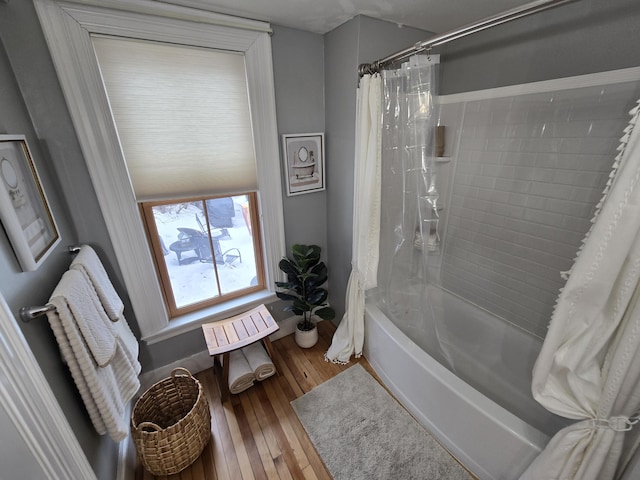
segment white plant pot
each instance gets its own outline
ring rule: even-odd
[[[295,340],[297,345],[302,348],[311,348],[317,343],[318,339],[318,331],[316,326],[314,324],[314,329],[307,331],[300,330],[297,326],[295,333]]]

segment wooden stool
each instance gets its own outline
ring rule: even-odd
[[[261,340],[269,356],[273,360],[273,349],[268,336],[280,328],[263,304],[253,309],[242,314],[219,321],[203,324],[202,328],[209,354],[215,358],[221,355],[222,377],[220,381],[221,396],[224,403],[229,397],[229,386],[228,381],[230,356],[230,352],[244,347]]]

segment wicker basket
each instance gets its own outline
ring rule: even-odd
[[[155,384],[140,397],[134,406],[131,417],[131,429],[138,456],[144,468],[154,475],[169,475],[177,473],[189,466],[199,457],[211,437],[211,418],[208,403],[201,384],[185,368],[176,368],[171,372],[171,376]]]

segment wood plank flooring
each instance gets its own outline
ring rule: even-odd
[[[212,368],[195,375],[201,381],[208,395],[212,419],[212,439],[196,462],[178,474],[169,476],[156,477],[148,473],[138,463],[135,474],[135,480],[149,480],[157,478],[169,480],[197,480],[304,479],[331,480],[330,476],[289,403],[348,367],[325,362],[323,356],[329,346],[335,328],[331,322],[323,321],[318,324],[320,338],[317,345],[309,349],[301,349],[296,345],[292,335],[273,342],[276,364],[279,374],[256,384],[241,394],[233,395],[227,402],[221,402],[217,376]],[[375,376],[366,359],[362,358],[357,361]]]

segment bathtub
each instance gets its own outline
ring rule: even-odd
[[[364,355],[385,384],[412,415],[440,441],[461,463],[482,480],[498,479],[515,480],[547,443],[551,435],[565,424],[566,420],[551,414],[535,403],[530,394],[531,369],[541,345],[540,340],[436,287],[427,287],[430,310],[419,319],[400,319],[404,332],[389,319],[377,304],[379,299],[368,297],[365,312],[365,334]],[[434,356],[448,364],[446,369]],[[433,345],[436,335],[440,341]],[[424,349],[434,352],[431,356]]]

